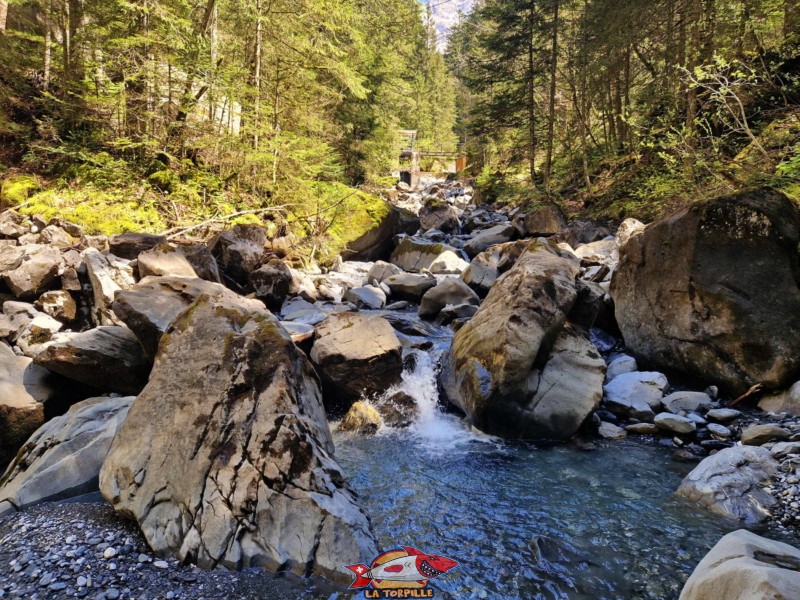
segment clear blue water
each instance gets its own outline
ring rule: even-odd
[[[335,433],[336,456],[370,516],[382,550],[404,545],[458,560],[459,567],[433,582],[439,597],[489,599],[677,599],[686,579],[699,561],[720,538],[738,527],[674,496],[679,483],[694,465],[672,461],[667,449],[632,441],[598,443],[592,452],[569,444],[544,449],[525,444],[508,444],[471,430],[459,417],[439,410],[435,378],[435,355],[418,353],[415,371],[404,374],[403,388],[416,397],[422,413],[409,430],[382,429],[374,438]],[[774,532],[764,531],[764,536],[777,537]]]

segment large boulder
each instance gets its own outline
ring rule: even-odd
[[[289,294],[292,284],[292,273],[289,267],[280,259],[272,259],[249,274],[250,284],[256,295],[260,299],[273,311],[278,310]]]
[[[761,410],[775,414],[786,413],[796,416],[800,416],[800,382],[795,382],[789,389],[776,393],[767,395],[759,401],[758,406]]]
[[[85,384],[104,392],[118,392],[128,394],[137,394],[146,384],[150,367],[137,338],[130,329],[120,326],[102,326],[80,333],[64,334],[60,340],[49,345],[35,357],[35,363],[68,378]]]
[[[74,321],[77,316],[77,304],[71,295],[67,292],[63,290],[54,290],[46,292],[40,296],[35,305],[43,311],[47,315],[64,323],[68,323]]]
[[[546,237],[560,233],[566,226],[566,219],[562,210],[555,204],[547,203],[539,206],[528,212],[524,217],[524,229],[527,235],[534,237]]]
[[[498,278],[513,267],[519,257],[527,246],[531,243],[529,239],[495,245],[474,257],[468,268],[461,274],[461,279],[481,296],[485,297]]]
[[[45,291],[57,285],[63,266],[63,262],[60,251],[54,247],[32,244],[22,246],[8,246],[3,249],[3,255],[6,259],[10,259],[12,263],[0,265],[0,273],[7,286],[16,297],[22,299],[28,299],[36,297]]]
[[[237,298],[237,295],[220,284],[196,278],[166,277],[147,277],[130,289],[117,294],[112,307],[115,315],[130,328],[139,340],[146,354],[151,360],[155,357],[160,339],[171,323],[191,305],[201,295],[217,297]]]
[[[198,277],[182,248],[173,244],[161,244],[138,254],[138,274],[142,278],[149,276],[163,276]]]
[[[436,318],[442,309],[449,305],[454,306],[464,304],[470,304],[476,306],[480,305],[480,300],[478,296],[469,286],[459,279],[451,277],[448,277],[431,289],[427,291],[421,299],[420,306],[418,313],[421,318],[428,319],[432,319]]]
[[[209,248],[216,259],[219,267],[227,277],[227,281],[236,285],[243,289],[248,287],[250,273],[255,270],[264,262],[266,255],[267,233],[262,227],[251,224],[240,224],[215,236],[209,243]]]
[[[52,398],[55,394],[50,372],[40,366],[33,364],[31,358],[12,356],[1,356],[0,361],[0,433],[0,468],[5,466],[31,434],[45,422],[45,403]]]
[[[743,529],[724,536],[698,564],[682,590],[679,600],[795,600],[800,590],[800,550],[784,543],[764,538]]]
[[[217,283],[221,283],[221,279],[217,262],[210,250],[205,244],[186,244],[181,246],[184,254],[191,265],[197,277],[206,280]]]
[[[83,251],[82,255],[92,287],[94,304],[92,317],[97,325],[121,325],[122,323],[111,309],[116,293],[120,290],[126,290],[132,288],[135,284],[133,269],[128,260],[109,254],[104,254],[91,247]]]
[[[390,276],[384,280],[385,285],[390,289],[392,298],[400,300],[405,300],[415,302],[419,302],[426,293],[437,285],[436,278],[429,274],[421,274],[401,273],[399,274]]]
[[[740,394],[759,382],[767,388],[780,388],[795,382],[800,371],[800,268],[797,249],[800,238],[800,210],[780,192],[766,190],[723,197],[688,209],[649,226],[645,231],[629,239],[620,252],[620,263],[612,279],[611,292],[615,302],[617,320],[629,348],[647,363],[666,369],[675,370],[718,385],[732,394]]]
[[[102,495],[120,515],[136,520],[153,552],[211,569],[219,565],[235,569],[258,567],[350,581],[343,563],[370,561],[376,550],[368,518],[362,511],[332,455],[333,445],[323,410],[318,382],[311,364],[260,301],[202,296],[173,324],[162,344],[148,385],[133,404],[112,445],[99,476]]]
[[[468,264],[460,258],[457,250],[445,244],[435,242],[422,237],[404,237],[391,256],[391,263],[399,267],[404,271],[417,273],[423,270],[444,274],[451,273],[459,274],[465,270]],[[435,263],[438,268],[432,268]]]
[[[604,396],[606,404],[611,411],[625,417],[632,417],[642,420],[652,421],[656,410],[660,409],[664,391],[668,384],[666,376],[657,372],[630,372],[618,375],[604,386]]]
[[[458,233],[461,227],[458,212],[454,207],[440,200],[428,201],[419,211],[420,225],[420,232],[424,233],[430,230],[436,229],[445,233]]]
[[[745,446],[735,446],[723,449],[713,455],[706,458],[692,471],[685,477],[677,491],[677,494],[699,504],[720,515],[749,523],[758,523],[764,521],[769,515],[769,510],[776,502],[772,496],[762,489],[778,473],[778,463],[766,448]]]
[[[517,233],[516,229],[509,223],[501,223],[490,228],[478,231],[464,245],[464,249],[468,255],[473,258],[482,252],[493,246],[510,242],[516,237]]]
[[[392,326],[383,318],[355,313],[338,313],[330,316],[317,327],[315,342],[310,355],[322,378],[325,389],[326,406],[334,412],[345,412],[354,401],[377,394],[400,382],[403,367],[402,358],[402,346]]]
[[[348,242],[342,254],[347,260],[372,261],[385,258],[391,253],[393,237],[400,232],[401,224],[401,214],[399,209],[382,200],[376,199],[372,201],[377,205],[372,211],[366,211],[372,222],[359,237]]]
[[[450,400],[467,414],[476,427],[490,434],[519,439],[565,439],[572,436],[601,400],[606,364],[584,334],[574,327],[565,327],[567,317],[578,296],[575,279],[579,271],[579,263],[552,243],[541,241],[529,246],[511,270],[498,279],[477,314],[456,333],[442,373],[442,384]]]
[[[167,238],[163,235],[156,234],[134,233],[130,232],[112,236],[108,241],[109,251],[116,256],[122,258],[130,260],[136,259],[141,253],[167,242]]]
[[[99,473],[115,435],[125,418],[134,397],[103,397],[89,399],[73,405],[68,412],[47,422],[30,437],[0,480],[0,515],[41,502],[65,499],[92,492],[97,490]]]

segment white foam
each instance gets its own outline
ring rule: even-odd
[[[399,435],[416,438],[421,447],[427,450],[434,451],[465,449],[476,442],[495,443],[499,440],[475,429],[458,416],[443,412],[439,404],[438,381],[438,367],[441,351],[425,352],[413,349],[415,368],[403,372],[401,384],[386,391],[387,395],[400,391],[404,392],[416,400],[418,411],[417,419],[407,428],[400,430],[384,427],[380,430],[379,435]]]

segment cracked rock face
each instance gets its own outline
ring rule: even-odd
[[[736,446],[721,450],[715,454],[706,458],[691,472],[685,477],[676,493],[721,515],[748,523],[757,523],[765,520],[769,515],[769,510],[776,502],[772,496],[762,489],[778,472],[778,463],[771,455],[769,450],[760,447]]]
[[[469,415],[476,427],[488,433],[512,439],[564,439],[573,436],[581,424],[600,402],[606,364],[581,329],[567,322],[567,318],[578,297],[576,278],[579,271],[578,261],[559,250],[554,243],[541,241],[529,246],[512,269],[498,279],[475,316],[456,333],[442,373],[442,384],[450,400]]]
[[[610,285],[618,322],[627,346],[643,361],[659,368],[682,372],[720,386],[735,397],[758,382],[773,390],[792,384],[800,371],[800,271],[797,249],[800,238],[800,212],[784,194],[772,191],[758,191],[731,196],[700,204],[649,226],[644,232],[631,238],[620,250],[620,262]]]
[[[134,402],[100,472],[100,491],[119,514],[136,520],[153,551],[210,568],[220,565],[236,569],[259,567],[274,571],[287,569],[302,575],[315,574],[335,579],[350,580],[341,565],[371,559],[376,550],[369,523],[332,456],[333,447],[322,406],[319,385],[311,364],[264,306],[251,300],[201,296],[169,329],[162,340],[149,383]]]

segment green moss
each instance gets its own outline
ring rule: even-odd
[[[5,207],[16,206],[25,203],[28,199],[31,193],[39,188],[37,181],[33,177],[26,175],[16,175],[8,178],[0,183],[0,206]]]
[[[351,243],[382,223],[391,213],[392,208],[389,203],[376,196],[350,188],[342,184],[325,183],[314,185],[314,192],[318,197],[317,205],[322,207],[322,225],[326,225],[324,232],[317,240],[318,260],[324,264],[332,260],[344,250]],[[306,231],[301,233],[310,234]]]
[[[152,233],[166,230],[166,225],[153,202],[133,200],[126,196],[104,191],[85,189],[78,190],[46,190],[31,197],[28,204],[20,210],[24,214],[37,214],[48,220],[54,217],[59,217],[82,225],[87,233],[109,235],[126,232],[145,232]]]

